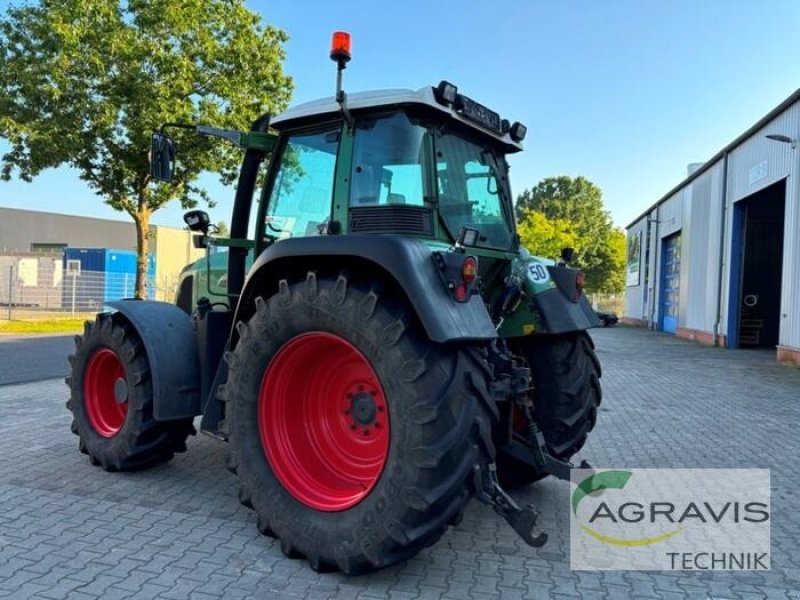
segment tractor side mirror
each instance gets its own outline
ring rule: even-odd
[[[173,139],[163,133],[153,132],[151,139],[150,166],[151,177],[156,181],[171,182],[173,177],[175,162],[175,145]]]
[[[183,220],[191,231],[196,232],[200,232],[204,235],[207,235],[210,225],[210,218],[207,212],[200,210],[193,210],[186,212],[183,216]]]

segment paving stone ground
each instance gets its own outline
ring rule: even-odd
[[[110,474],[91,466],[69,430],[70,417],[64,408],[66,389],[60,379],[0,387],[0,598],[70,600],[141,598],[169,600],[271,598],[449,598],[454,600],[494,598],[778,598],[800,600],[800,370],[775,365],[772,352],[712,350],[660,334],[624,327],[594,332],[603,368],[604,401],[596,430],[580,456],[599,467],[755,467],[772,469],[772,570],[768,572],[571,572],[568,565],[568,483],[546,480],[517,495],[520,501],[540,507],[542,528],[550,534],[548,545],[538,550],[526,547],[492,511],[473,502],[460,526],[449,531],[439,543],[403,564],[357,578],[314,573],[305,562],[285,559],[275,540],[258,535],[253,514],[238,504],[236,479],[225,468],[226,445],[201,435],[189,440],[189,451],[169,463],[142,473]]]

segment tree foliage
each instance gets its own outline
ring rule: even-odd
[[[156,185],[150,181],[148,155],[151,131],[166,122],[208,123],[227,128],[246,129],[259,114],[281,110],[288,102],[293,82],[282,71],[286,33],[261,23],[261,17],[245,7],[243,0],[42,0],[8,10],[0,23],[0,135],[10,142],[11,149],[3,156],[0,176],[7,181],[14,173],[27,182],[46,169],[68,164],[107,204],[130,215],[136,224],[138,257],[137,296],[144,295],[149,215],[177,198],[185,208],[195,207],[200,200],[209,201],[206,191],[195,183],[202,171],[220,172],[223,183],[234,182],[239,151],[207,139],[179,139],[180,158],[173,183]]]
[[[558,258],[563,247],[576,247],[579,242],[578,236],[574,232],[572,223],[564,219],[550,219],[542,212],[530,209],[525,209],[520,212],[517,231],[523,246],[535,255],[552,258]]]
[[[517,207],[520,232],[530,231],[529,237],[538,243],[548,239],[555,241],[550,232],[555,225],[561,232],[569,232],[573,239],[573,244],[562,244],[576,249],[575,263],[586,272],[586,288],[595,292],[616,292],[624,289],[625,234],[614,228],[609,212],[604,208],[601,190],[592,182],[581,176],[575,178],[560,176],[544,179],[531,189],[522,191],[517,200]],[[546,256],[557,256],[560,247],[552,254],[553,247],[544,245],[550,252]],[[535,232],[537,227],[544,227],[544,233]],[[530,250],[535,253],[541,252],[533,245]],[[522,232],[520,236],[525,244],[525,238]]]

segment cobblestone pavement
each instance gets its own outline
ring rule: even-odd
[[[800,397],[800,371],[774,364],[772,353],[718,350],[635,329],[617,328],[594,333],[604,370],[605,397],[597,428],[581,455],[599,467],[771,467],[773,488],[772,571],[756,573],[642,572],[570,572],[568,565],[568,483],[546,480],[517,496],[540,507],[542,527],[551,537],[543,549],[528,548],[489,510],[473,502],[460,527],[450,530],[440,542],[404,564],[351,580],[338,574],[317,575],[305,562],[285,558],[274,540],[258,535],[253,514],[238,504],[236,479],[225,470],[226,445],[201,435],[190,440],[189,451],[165,465],[138,474],[110,474],[89,465],[70,430],[63,383],[57,380],[0,387],[0,598],[100,599],[327,598],[575,598],[800,598],[800,481],[798,477]]]

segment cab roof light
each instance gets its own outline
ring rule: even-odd
[[[350,33],[342,31],[337,31],[333,33],[332,38],[330,56],[331,59],[339,63],[348,63],[351,59],[351,38]]]
[[[455,103],[457,96],[457,87],[453,84],[445,80],[442,80],[435,89],[435,97],[440,104],[451,105]]]
[[[522,142],[526,136],[527,130],[526,126],[519,122],[514,122],[510,129],[510,135],[513,141],[518,142]]]

